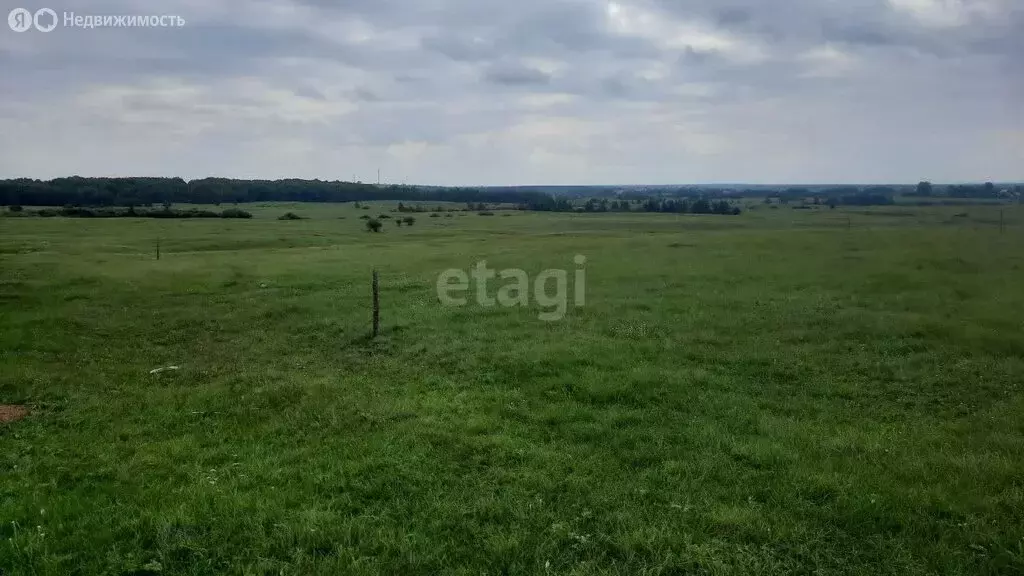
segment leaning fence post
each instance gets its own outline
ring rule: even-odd
[[[372,278],[373,316],[373,337],[376,338],[379,333],[379,276],[378,271],[374,268]]]
[[[156,260],[160,260],[161,255],[160,248],[160,240],[159,237],[156,241]]]

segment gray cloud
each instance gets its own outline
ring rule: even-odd
[[[195,176],[346,178],[383,168],[409,181],[451,184],[532,182],[895,181],[1021,178],[1024,161],[1024,38],[1024,11],[1016,0],[851,0],[847,2],[735,0],[523,0],[514,3],[495,0],[256,0],[169,0],[158,7],[140,0],[66,0],[57,13],[181,15],[188,23],[183,28],[64,29],[49,33],[0,31],[0,66],[11,81],[0,94],[0,177],[138,173]]]
[[[512,86],[546,85],[551,82],[552,78],[551,74],[545,72],[525,65],[506,63],[493,65],[485,72],[484,76],[487,81],[497,84]]]

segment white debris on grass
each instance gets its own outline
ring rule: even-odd
[[[168,367],[157,368],[150,371],[150,374],[156,374],[161,373],[167,371],[173,371],[180,370],[180,366],[166,366]]]

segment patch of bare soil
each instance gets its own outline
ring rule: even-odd
[[[0,424],[17,421],[26,417],[29,413],[28,409],[24,406],[12,405],[0,405]]]

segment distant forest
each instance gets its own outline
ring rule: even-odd
[[[45,181],[22,179],[0,181],[0,205],[65,206],[145,206],[172,203],[207,204],[266,202],[344,202],[388,200],[475,203],[508,203],[523,204],[544,201],[548,196],[538,192],[506,192],[475,188],[428,188],[396,185],[378,186],[370,184],[311,180],[287,180],[271,181],[210,178],[187,182],[180,178],[93,178],[71,177]]]
[[[453,202],[474,205],[499,204],[512,205],[525,210],[556,211],[617,211],[629,209],[665,212],[734,213],[721,202],[742,198],[773,198],[783,202],[812,199],[815,204],[844,205],[883,205],[892,203],[897,195],[914,198],[1020,199],[1024,188],[1020,185],[938,185],[922,182],[915,186],[808,186],[784,187],[608,186],[441,187],[385,185],[332,181],[290,179],[273,181],[209,178],[187,182],[180,178],[94,178],[70,177],[45,181],[26,179],[0,180],[0,206],[83,207],[147,207],[157,205],[184,204],[220,205],[226,203],[281,202],[355,202],[362,201]]]

